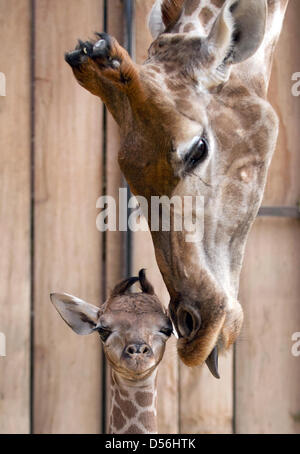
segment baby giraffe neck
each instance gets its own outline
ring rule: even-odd
[[[109,433],[113,434],[157,434],[157,416],[156,405],[157,395],[156,384],[157,370],[155,370],[150,377],[141,381],[132,381],[126,380],[113,370],[112,372],[111,389],[112,393],[111,400],[112,398]]]

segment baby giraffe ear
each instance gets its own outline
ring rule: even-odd
[[[92,333],[97,325],[98,320],[100,315],[100,311],[97,307],[90,304],[73,296],[66,294],[60,294],[54,293],[50,295],[50,297],[52,302],[58,312],[62,318],[73,331],[80,335],[87,335]]]
[[[267,5],[266,0],[227,0],[216,20],[213,26],[207,41],[207,47],[208,53],[215,57],[218,66],[236,64],[244,61],[254,55],[260,46],[264,38],[266,26],[267,12]]]

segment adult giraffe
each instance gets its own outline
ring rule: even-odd
[[[274,51],[280,34],[288,0],[157,0],[154,5],[149,23],[154,38],[147,61],[141,66],[135,65],[126,52],[115,39],[105,34],[100,34],[96,42],[80,42],[75,51],[66,54],[66,60],[72,67],[75,77],[82,86],[102,99],[120,126],[122,142],[118,161],[134,194],[146,197],[150,204],[151,196],[202,195],[205,201],[204,213],[193,212],[194,217],[204,215],[204,238],[196,243],[186,241],[187,231],[152,232],[157,261],[170,294],[169,311],[179,336],[178,351],[184,363],[191,367],[206,362],[214,376],[218,377],[218,352],[227,350],[239,334],[243,320],[243,311],[238,299],[239,279],[247,237],[261,204],[269,165],[275,148],[278,131],[278,118],[266,99]]]

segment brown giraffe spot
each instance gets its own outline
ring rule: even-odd
[[[195,29],[194,25],[193,23],[189,23],[185,25],[183,31],[183,32],[187,33]]]
[[[203,25],[207,25],[212,18],[213,16],[213,14],[209,8],[206,7],[202,9],[200,13],[199,18],[201,21]]]
[[[174,81],[170,79],[169,78],[166,82],[167,87],[171,90],[174,91],[178,91],[185,90],[187,89],[186,85],[182,83],[178,83],[177,81]]]
[[[123,414],[127,417],[129,418],[133,418],[137,413],[137,410],[133,403],[128,400],[122,400],[119,393],[116,389],[116,393],[115,398],[117,403],[122,410]]]
[[[177,65],[173,64],[166,63],[164,66],[165,71],[167,74],[175,71],[176,70],[176,66]]]
[[[148,411],[144,411],[146,412],[141,413],[139,417],[139,420],[143,425],[149,432],[154,430],[156,423],[156,418],[154,412]]]
[[[268,145],[267,145],[270,139],[270,131],[268,127],[266,126],[262,126],[257,132],[254,139],[255,141],[255,147],[256,151],[260,153],[264,151]]]
[[[189,0],[185,5],[185,15],[192,15],[196,10],[199,6],[199,0]]]
[[[211,3],[215,6],[219,8],[220,8],[224,5],[225,1],[226,0],[211,0]]]
[[[217,138],[223,150],[224,149],[230,149],[232,146],[232,137],[231,133],[233,126],[234,123],[232,117],[231,119],[229,113],[228,116],[224,115],[220,115],[215,118],[212,123],[213,123],[213,127],[215,128]]]
[[[230,154],[233,160],[237,159],[241,156],[247,156],[249,153],[249,147],[247,143],[240,143],[240,142],[231,147]]]
[[[141,434],[144,432],[135,425],[131,425],[127,430],[125,433],[130,434]]]
[[[153,400],[153,394],[148,392],[137,392],[135,395],[136,400],[138,404],[142,407],[146,407],[151,405]]]
[[[247,88],[240,85],[233,85],[231,86],[227,86],[223,88],[223,90],[222,94],[229,97],[230,98],[235,101],[236,101],[237,98],[240,99],[243,97],[245,97],[249,96],[249,91]]]
[[[247,129],[252,126],[256,123],[261,119],[261,105],[249,104],[248,103],[243,106],[240,107],[241,119],[242,128]]]
[[[178,43],[182,42],[182,37],[180,36],[175,36],[171,38],[170,43],[170,44],[175,45],[180,44]]]
[[[176,23],[180,17],[182,10],[184,0],[165,0],[162,2],[161,9],[163,21],[166,27],[167,28],[171,26],[176,24]]]
[[[113,425],[118,431],[122,429],[125,426],[126,422],[125,418],[123,417],[122,413],[118,407],[114,406],[112,414]]]

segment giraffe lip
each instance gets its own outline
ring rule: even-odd
[[[148,358],[144,359],[140,358],[128,358],[124,357],[126,358],[122,358],[121,363],[122,368],[128,370],[132,372],[136,375],[141,376],[146,374],[150,372],[155,366],[155,362],[154,358]]]

